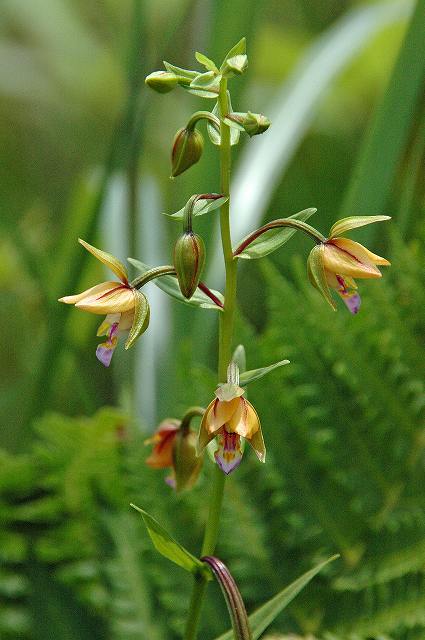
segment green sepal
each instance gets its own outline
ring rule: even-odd
[[[245,259],[257,259],[265,256],[280,248],[284,244],[294,235],[296,229],[288,227],[281,227],[268,230],[256,239],[239,254],[235,257]],[[304,222],[310,218],[318,210],[315,208],[309,208],[288,217],[288,219],[294,219]],[[243,239],[239,244],[244,243]]]
[[[190,85],[186,87],[189,92],[200,97],[211,99],[217,99],[219,91],[221,76],[216,74],[212,71],[207,71],[209,72],[199,74],[191,81]]]
[[[337,307],[332,297],[329,286],[327,282],[325,272],[323,260],[323,253],[325,249],[324,243],[315,246],[310,253],[307,262],[308,276],[311,283],[315,288],[317,288],[333,309],[336,311]]]
[[[186,80],[190,82],[199,75],[199,72],[185,69],[178,67],[166,61],[162,61],[167,71],[173,73],[179,77],[179,80]]]
[[[258,640],[264,631],[298,594],[325,566],[339,557],[339,555],[334,555],[307,572],[273,597],[248,617],[252,635],[252,640]],[[233,629],[217,637],[216,640],[233,640]]]
[[[239,75],[243,74],[246,70],[248,66],[248,59],[246,54],[239,54],[227,59],[226,62],[221,70],[222,75],[228,78],[234,75]]]
[[[246,54],[246,39],[244,36],[239,42],[232,47],[226,55],[220,69],[221,72],[225,67],[228,60],[238,55],[242,55]]]
[[[210,139],[213,144],[217,146],[221,146],[221,140],[220,131],[209,121],[207,121],[207,131]],[[233,125],[230,129],[230,140],[231,146],[238,144],[240,135],[239,127],[233,127]],[[212,114],[219,118],[220,118],[219,106],[218,101],[213,109]],[[232,108],[230,94],[231,93],[227,92],[227,98],[228,108],[230,113],[232,112]],[[226,122],[229,126],[231,124]]]
[[[211,71],[218,75],[219,71],[217,67],[213,61],[203,54],[196,51],[195,56],[196,60],[201,64],[209,71]]]
[[[225,196],[215,199],[200,199],[195,202],[192,213],[192,217],[195,216],[200,216],[204,215],[221,207],[229,198]],[[183,208],[176,212],[171,214],[164,212],[162,214],[174,220],[179,221],[183,221],[185,208],[184,206]]]
[[[179,287],[177,277],[170,275],[162,276],[154,280],[154,284],[171,297],[175,298],[179,301],[197,308],[213,309],[218,311],[222,311],[222,308],[217,305],[202,291],[198,288],[190,299],[186,299],[182,294]],[[128,258],[128,261],[143,274],[150,270],[150,267],[138,260],[132,258]],[[211,289],[211,291],[221,303],[224,303],[224,297],[220,292]]]
[[[205,565],[188,551],[173,538],[152,516],[142,509],[133,504],[129,505],[141,514],[149,535],[155,547],[160,554],[187,571],[193,574],[202,573],[210,578],[210,572],[206,570]]]
[[[291,362],[289,360],[285,359],[269,366],[247,371],[240,374],[240,386],[242,387],[263,377],[272,371]]]
[[[330,231],[329,238],[330,239],[334,238],[354,229],[371,224],[388,220],[392,219],[390,216],[382,215],[376,216],[353,216],[342,219],[338,221],[332,226]]]
[[[125,344],[125,348],[126,350],[132,347],[137,338],[145,332],[149,325],[150,313],[150,309],[148,301],[145,295],[140,291],[136,289],[133,289],[133,293],[135,301],[134,316],[133,323],[128,337]]]

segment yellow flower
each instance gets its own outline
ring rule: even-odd
[[[238,371],[235,379],[231,369],[235,370],[236,364],[230,363],[228,375],[228,382],[219,386],[215,393],[216,397],[208,406],[202,420],[198,440],[198,454],[202,452],[211,440],[217,437],[218,447],[214,455],[216,462],[225,474],[232,472],[240,463],[242,458],[241,437],[246,439],[250,444],[261,462],[265,462],[266,451],[262,434],[260,421],[257,413],[251,403],[243,397],[244,391],[238,384]]]
[[[96,356],[103,365],[109,366],[112,356],[120,335],[129,334],[125,347],[127,349],[132,346],[137,338],[147,329],[149,322],[149,307],[146,297],[139,291],[128,283],[128,274],[124,265],[113,256],[94,247],[79,238],[80,243],[99,260],[110,268],[119,279],[119,281],[108,281],[94,286],[79,294],[63,297],[58,300],[67,304],[73,304],[79,309],[100,315],[107,314],[99,328],[96,335],[107,337],[106,341],[97,347]]]
[[[356,314],[360,307],[361,301],[354,278],[378,278],[383,277],[378,267],[391,265],[388,260],[373,253],[362,245],[350,239],[339,237],[340,234],[355,228],[376,222],[388,220],[389,216],[371,216],[367,217],[350,217],[339,221],[332,227],[328,239],[314,247],[310,254],[308,261],[308,272],[311,283],[319,290],[332,307],[337,309],[330,293],[330,289],[335,290],[340,296],[351,313]]]

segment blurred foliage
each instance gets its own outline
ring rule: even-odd
[[[131,500],[147,509],[196,555],[206,516],[209,464],[194,492],[175,497],[158,473],[145,467],[144,433],[153,429],[144,412],[134,417],[134,399],[143,394],[147,378],[156,384],[155,412],[179,417],[189,404],[207,404],[215,384],[215,325],[208,313],[171,304],[172,326],[156,358],[145,361],[142,381],[132,385],[133,362],[117,352],[114,370],[103,370],[94,357],[96,318],[57,306],[56,298],[93,282],[103,275],[96,262],[83,259],[75,238],[83,236],[124,257],[138,253],[160,212],[179,209],[191,193],[218,190],[217,151],[208,146],[200,163],[177,181],[169,182],[169,147],[174,134],[199,102],[185,94],[156,95],[141,87],[143,74],[160,67],[162,58],[190,67],[195,48],[219,59],[244,33],[248,37],[249,73],[236,87],[234,106],[262,112],[309,45],[349,9],[373,3],[352,1],[234,0],[230,2],[173,1],[3,0],[0,9],[0,92],[1,320],[5,338],[0,345],[3,373],[0,385],[1,437],[0,476],[0,637],[9,640],[88,638],[174,640],[181,633],[191,586],[190,578],[154,552],[138,515],[129,510]],[[288,357],[292,364],[249,387],[250,399],[261,414],[269,463],[260,467],[249,453],[228,486],[218,552],[234,573],[250,612],[314,564],[338,551],[342,555],[279,617],[266,637],[287,640],[422,640],[424,636],[425,505],[423,496],[425,440],[424,289],[424,194],[421,179],[425,142],[423,95],[410,113],[408,144],[402,149],[383,212],[395,216],[390,236],[383,228],[372,249],[391,258],[393,265],[381,281],[362,285],[363,309],[355,319],[341,310],[334,315],[306,282],[304,259],[310,244],[297,236],[268,262],[241,264],[238,340],[246,345],[250,369]],[[312,125],[275,190],[268,218],[317,205],[316,224],[324,233],[338,214],[372,111],[380,101],[405,33],[404,21],[383,29],[344,71],[321,102]],[[219,588],[209,587],[201,637],[215,637],[227,627]],[[168,262],[175,229],[172,222],[156,243],[157,261]],[[112,187],[119,179],[125,194],[119,201],[120,233],[114,232]],[[141,177],[143,195],[151,183],[157,199],[139,201],[134,186]],[[202,221],[198,226],[211,248],[211,232]]]

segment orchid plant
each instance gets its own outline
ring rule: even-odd
[[[250,371],[244,371],[245,352],[234,336],[238,264],[240,259],[259,259],[282,247],[296,231],[306,234],[315,244],[307,260],[307,272],[311,282],[333,309],[338,309],[331,291],[338,293],[352,315],[360,310],[360,301],[355,278],[381,278],[378,266],[390,265],[388,261],[344,235],[358,227],[387,220],[388,216],[352,216],[334,223],[327,238],[306,221],[317,211],[313,207],[267,223],[234,245],[231,238],[230,215],[231,146],[237,145],[241,132],[253,136],[266,133],[271,123],[263,114],[233,111],[228,84],[247,70],[246,44],[244,37],[229,51],[220,67],[203,54],[196,53],[196,60],[206,71],[185,70],[165,61],[165,70],[152,72],[146,79],[146,85],[162,94],[180,88],[193,95],[213,102],[213,109],[194,112],[186,125],[178,130],[173,141],[171,155],[171,176],[176,177],[201,160],[205,139],[197,127],[205,121],[210,142],[220,148],[220,185],[218,193],[194,194],[183,207],[168,216],[182,228],[174,247],[172,264],[151,268],[134,258],[128,261],[141,273],[130,282],[126,267],[117,258],[80,240],[81,244],[114,273],[118,280],[98,284],[79,294],[62,297],[60,301],[92,313],[106,316],[98,331],[98,336],[106,336],[106,341],[97,347],[96,356],[103,365],[109,366],[120,335],[127,334],[125,349],[131,348],[148,327],[150,314],[148,301],[141,288],[152,279],[166,293],[184,303],[217,311],[219,324],[218,357],[218,384],[214,398],[207,407],[189,407],[181,418],[165,418],[147,443],[154,446],[146,462],[150,467],[171,470],[165,481],[176,491],[189,490],[196,484],[204,459],[213,463],[209,511],[200,558],[196,557],[184,548],[150,515],[139,507],[135,507],[142,515],[151,539],[159,552],[195,576],[184,636],[185,640],[193,640],[197,637],[203,599],[208,581],[214,577],[219,581],[230,615],[233,630],[221,638],[257,638],[289,600],[278,595],[248,618],[240,593],[228,569],[214,554],[218,538],[225,479],[241,464],[245,441],[249,443],[260,462],[266,463],[266,450],[259,415],[246,397],[246,386],[289,362],[285,360]],[[192,228],[197,217],[218,211],[225,273],[224,293],[214,291],[201,279],[206,259],[204,241]],[[327,563],[322,563],[292,585],[291,598]],[[201,417],[199,433],[191,428],[191,421]]]

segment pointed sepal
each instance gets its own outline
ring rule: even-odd
[[[128,284],[128,276],[127,269],[120,260],[116,258],[112,255],[108,253],[96,248],[80,238],[79,237],[78,242],[87,250],[110,269],[119,278],[122,283]]]
[[[371,224],[384,221],[390,220],[392,218],[390,216],[382,215],[376,216],[355,216],[347,217],[338,221],[332,226],[330,231],[329,238],[330,239],[340,236],[356,228],[359,228]]]
[[[336,310],[336,305],[332,298],[329,286],[327,282],[323,259],[325,248],[325,244],[321,244],[315,246],[309,254],[307,265],[309,280],[314,287],[320,291],[320,292],[334,310]]]
[[[136,289],[133,289],[134,301],[134,314],[133,323],[129,335],[125,344],[125,348],[126,350],[133,346],[135,342],[146,330],[148,328],[150,316],[150,309],[148,301],[144,294]]]

